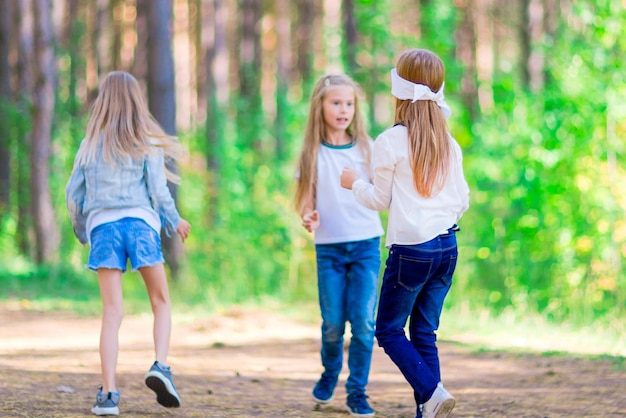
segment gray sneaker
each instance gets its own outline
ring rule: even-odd
[[[145,377],[145,384],[157,394],[157,402],[163,406],[169,408],[173,408],[180,407],[181,403],[181,399],[176,390],[172,380],[172,374],[169,366],[164,366],[156,360]]]
[[[119,410],[118,406],[120,398],[119,390],[114,392],[109,392],[105,395],[102,391],[101,386],[96,397],[96,404],[92,407],[91,412],[98,416],[112,415],[119,416]]]

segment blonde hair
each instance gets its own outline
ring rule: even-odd
[[[395,123],[405,125],[408,131],[411,163],[414,184],[418,193],[425,197],[430,197],[438,192],[443,187],[448,175],[452,150],[446,120],[443,112],[434,101],[416,101],[396,99]],[[430,51],[421,49],[410,49],[401,54],[397,62],[396,69],[399,76],[414,83],[428,86],[433,92],[437,92],[443,85],[445,74],[444,64],[439,57]]]
[[[83,147],[76,160],[78,164],[84,164],[95,160],[97,154],[101,151],[103,160],[107,163],[113,165],[122,159],[129,158],[137,159],[156,152],[156,148],[162,149],[166,158],[177,160],[183,156],[183,149],[175,136],[167,135],[159,124],[150,113],[139,83],[132,75],[121,71],[114,71],[106,75],[101,83],[99,93],[91,108],[91,115],[88,123]],[[180,183],[180,177],[164,167],[167,179],[175,183]]]
[[[327,128],[323,115],[323,101],[327,92],[332,88],[338,86],[351,86],[354,90],[354,116],[351,123],[346,131],[363,153],[368,171],[370,170],[371,156],[370,144],[371,138],[367,133],[364,119],[360,111],[359,102],[360,88],[350,77],[340,74],[326,74],[317,81],[311,96],[309,113],[304,138],[304,144],[298,160],[298,169],[299,173],[295,197],[295,205],[298,212],[302,215],[310,198],[314,209],[316,200],[315,192],[317,181],[317,159],[319,147],[322,142],[327,136]]]

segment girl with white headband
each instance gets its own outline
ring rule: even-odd
[[[344,168],[341,177],[341,186],[352,190],[358,202],[369,208],[381,211],[389,209],[386,246],[389,250],[379,302],[375,334],[379,344],[398,367],[412,388],[417,406],[417,418],[448,417],[456,402],[441,382],[440,364],[436,342],[436,333],[444,300],[451,286],[458,255],[456,237],[457,223],[469,205],[469,189],[463,174],[461,148],[448,132],[446,120],[450,115],[450,110],[444,99],[444,64],[435,54],[427,50],[411,49],[400,55],[396,67],[391,73],[392,93],[396,98],[395,125],[384,132],[375,141],[373,157],[374,179],[373,185],[350,168]],[[406,336],[404,328],[409,317],[409,340]]]

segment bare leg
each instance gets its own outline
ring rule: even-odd
[[[163,263],[154,266],[144,267],[139,269],[145,284],[150,300],[154,319],[153,332],[156,360],[166,366],[167,362],[171,330],[171,305],[167,279]]]
[[[116,384],[115,377],[119,346],[119,339],[118,335],[123,316],[123,301],[121,281],[122,274],[122,270],[100,268],[98,271],[98,277],[103,308],[99,349],[100,353],[102,377],[102,393],[112,392],[116,390]]]

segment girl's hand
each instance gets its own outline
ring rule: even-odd
[[[307,213],[303,215],[302,219],[302,224],[304,227],[308,232],[312,232],[318,228],[320,224],[319,216],[319,212],[317,210],[313,210],[313,211]]]
[[[188,235],[190,231],[190,224],[185,220],[181,218],[177,227],[176,231],[181,238],[182,242],[184,242]]]
[[[351,190],[354,182],[360,178],[358,173],[354,170],[350,168],[346,167],[342,171],[340,180],[341,182],[341,186],[344,188],[349,189]]]

